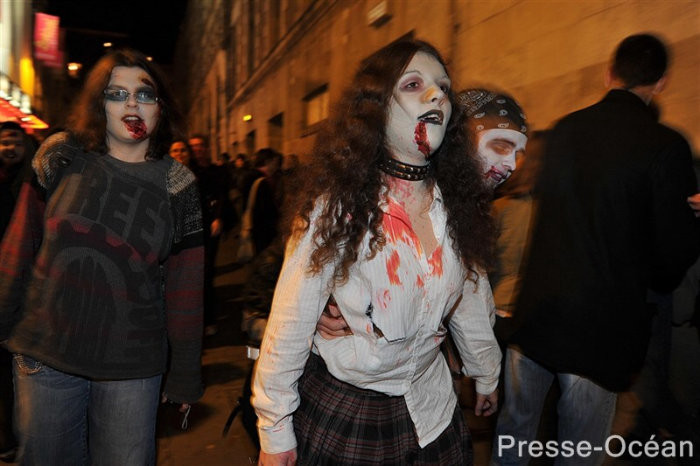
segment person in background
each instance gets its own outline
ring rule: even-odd
[[[217,164],[223,166],[228,166],[228,164],[232,161],[228,152],[223,152],[218,156],[217,160]]]
[[[681,135],[657,122],[649,103],[665,87],[668,56],[664,42],[649,33],[626,37],[616,50],[606,78],[611,89],[600,102],[569,115],[558,122],[549,135],[536,190],[538,209],[534,222],[529,256],[516,306],[516,328],[507,351],[505,377],[505,402],[498,420],[492,460],[498,464],[526,464],[530,458],[510,446],[533,440],[546,394],[556,377],[562,390],[557,405],[559,446],[565,441],[578,445],[584,441],[595,447],[603,446],[610,431],[618,392],[627,390],[644,362],[653,310],[646,302],[648,288],[665,294],[675,288],[700,252],[700,225],[687,205],[687,198],[697,191],[689,144]],[[606,452],[600,447],[585,458],[575,458],[576,464],[600,464]]]
[[[263,178],[257,189],[252,207],[252,236],[256,252],[262,251],[270,245],[278,233],[278,226],[282,204],[280,191],[282,186],[281,177],[282,154],[268,147],[257,151],[255,158],[255,167],[259,177]],[[254,194],[250,191],[247,198]]]
[[[510,95],[486,89],[475,88],[462,91],[458,94],[458,102],[465,108],[466,120],[465,130],[472,138],[476,147],[474,152],[482,160],[484,176],[488,185],[494,189],[507,180],[516,169],[517,165],[517,160],[524,152],[527,142],[527,130],[526,117],[518,103]]]
[[[245,154],[239,152],[233,159],[229,166],[229,171],[232,184],[230,194],[230,198],[240,224],[240,220],[246,207],[247,193],[243,191],[243,187],[246,176],[252,170]]]
[[[27,466],[64,464],[155,465],[155,428],[157,407],[162,397],[178,403],[184,411],[202,395],[201,360],[203,246],[201,212],[194,174],[166,155],[170,141],[178,136],[180,118],[160,70],[141,53],[131,50],[116,50],[102,57],[91,71],[69,117],[68,131],[52,135],[42,144],[33,160],[33,179],[23,185],[0,251],[0,338],[13,353],[20,463]]]
[[[1,239],[10,221],[21,186],[31,173],[31,161],[34,151],[33,143],[27,136],[23,128],[16,122],[9,121],[0,123],[0,237]],[[12,355],[5,348],[0,346],[0,461],[10,462],[14,460],[17,447],[17,443],[13,430],[13,421],[14,391],[12,379]]]
[[[256,409],[261,443],[260,465],[293,464],[298,459],[298,464],[472,464],[471,442],[440,347],[447,330],[443,324],[447,317],[466,371],[477,379],[476,415],[488,415],[496,411],[500,353],[492,331],[493,301],[485,271],[492,251],[493,230],[488,210],[491,191],[485,184],[477,158],[463,156],[469,149],[462,130],[462,119],[443,60],[432,46],[422,41],[404,40],[388,45],[365,59],[325,130],[319,136],[301,188],[296,189],[289,222],[291,234],[255,372],[253,405]],[[352,332],[329,342],[313,331],[328,300],[336,301]]]
[[[230,218],[234,213],[229,200],[229,188],[231,184],[226,168],[213,163],[211,157],[208,138],[201,134],[192,134],[188,141],[193,155],[191,163],[191,167],[196,176],[201,200],[205,239],[204,313],[205,335],[210,336],[217,333],[216,321],[217,315],[217,305],[214,287],[214,274],[216,258],[219,246],[220,235],[230,228]]]
[[[492,212],[498,232],[496,247],[496,260],[494,269],[488,273],[492,285],[496,307],[496,321],[494,331],[504,352],[512,329],[512,319],[521,285],[521,270],[525,267],[531,232],[531,222],[535,209],[533,193],[545,147],[547,131],[535,131],[529,137],[525,153],[519,160],[517,171],[504,183],[497,188],[492,206]]]
[[[172,142],[169,149],[169,154],[172,158],[176,160],[186,167],[190,168],[192,157],[192,153],[187,142],[183,139]]]
[[[242,153],[238,153],[232,162],[235,168],[238,169],[246,168],[248,165],[248,163],[246,155]]]

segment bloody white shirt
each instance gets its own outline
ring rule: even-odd
[[[331,374],[344,382],[393,396],[404,396],[421,448],[436,439],[450,423],[456,404],[451,375],[439,347],[448,331],[443,324],[450,311],[449,327],[463,362],[463,373],[475,379],[478,393],[489,394],[497,387],[501,355],[492,331],[495,307],[486,274],[480,274],[476,283],[468,279],[446,230],[446,216],[439,189],[435,186],[429,214],[437,241],[437,248],[427,258],[411,226],[405,210],[389,193],[384,193],[381,207],[384,214],[382,226],[387,244],[368,260],[369,234],[365,237],[356,263],[351,267],[348,282],[332,286],[333,265],[328,265],[317,275],[308,274],[309,259],[314,248],[313,228],[319,209],[311,216],[311,226],[306,233],[290,240],[276,290],[256,369],[253,403],[259,418],[259,430],[262,449],[269,453],[278,453],[297,447],[291,416],[300,404],[296,385],[311,350],[323,358]],[[316,325],[331,293],[353,334],[327,341],[314,332]]]

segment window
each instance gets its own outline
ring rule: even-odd
[[[307,128],[312,126],[324,120],[328,117],[329,109],[329,98],[328,85],[324,84],[309,94],[304,98],[305,106],[305,122]]]

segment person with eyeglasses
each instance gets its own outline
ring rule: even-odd
[[[24,465],[86,464],[155,465],[155,429],[157,409],[161,398],[177,403],[184,413],[202,396],[201,369],[203,238],[201,210],[194,174],[167,155],[170,141],[180,136],[180,114],[159,70],[142,54],[130,49],[111,52],[100,59],[89,75],[69,119],[68,130],[47,138],[33,159],[33,179],[22,187],[15,212],[0,251],[0,338],[14,354],[14,379],[17,401],[18,461]]]

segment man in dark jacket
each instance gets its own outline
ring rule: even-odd
[[[627,389],[644,361],[653,311],[645,301],[648,287],[660,292],[671,292],[700,252],[700,228],[687,202],[696,185],[689,145],[680,134],[658,123],[648,103],[665,87],[667,58],[666,46],[657,38],[647,34],[628,37],[619,45],[608,74],[609,93],[597,104],[564,117],[554,128],[548,143],[537,191],[540,211],[534,225],[530,256],[518,302],[516,318],[520,325],[507,352],[504,407],[498,421],[493,460],[500,464],[526,464],[529,460],[528,448],[518,448],[519,443],[534,440],[543,401],[555,376],[562,392],[558,405],[559,439],[546,454],[584,456],[579,464],[598,464],[605,455],[605,445],[614,413],[617,392]],[[593,446],[582,454],[574,449],[585,440]]]

